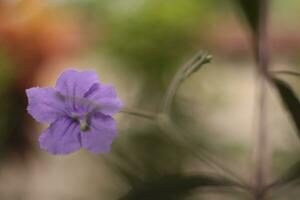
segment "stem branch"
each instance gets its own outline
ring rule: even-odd
[[[290,75],[300,77],[300,72],[285,70],[274,70],[276,71],[272,71],[272,73],[277,74]]]
[[[150,113],[145,111],[134,109],[124,108],[121,112],[125,114],[131,115],[135,116],[140,117],[151,120],[155,120],[157,116],[155,113]]]
[[[183,82],[185,80],[194,72],[198,70],[202,65],[207,63],[211,61],[211,57],[209,54],[200,51],[189,61],[179,69],[174,77],[171,82],[171,83],[168,88],[161,108],[161,112],[164,113],[169,114],[174,98],[178,89]]]

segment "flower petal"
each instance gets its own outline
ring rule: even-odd
[[[85,93],[84,97],[90,100],[95,102],[100,108],[100,112],[101,112],[106,115],[110,115],[111,116],[117,113],[122,109],[123,105],[121,101],[117,96],[116,92],[113,86],[111,85],[99,84],[97,83],[92,86],[89,91]]]
[[[52,123],[49,128],[45,130],[42,134],[39,139],[40,147],[45,150],[52,154],[56,155],[59,154],[67,154],[71,153],[80,149],[81,147],[80,129],[79,124],[67,118],[61,118]]]
[[[62,94],[68,97],[83,97],[86,92],[90,89],[92,85],[99,82],[98,77],[95,71],[85,71],[81,72],[71,69],[69,69],[62,73],[58,79],[56,83],[56,89]]]
[[[51,88],[40,88],[36,87],[36,88],[27,89],[26,92],[28,99],[28,105],[27,109],[29,113],[33,116],[35,120],[42,123],[51,122],[64,115],[66,115],[64,100],[61,96],[55,89]]]
[[[113,140],[117,135],[116,125],[115,121],[112,117],[104,115],[100,113],[98,113],[91,119],[90,123],[90,127],[89,131],[81,132],[82,143],[82,147],[93,153],[105,153],[110,151],[110,147],[113,141]]]

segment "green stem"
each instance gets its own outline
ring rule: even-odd
[[[239,176],[233,171],[225,166],[216,159],[205,147],[201,147],[194,142],[188,139],[185,133],[187,131],[181,130],[181,128],[175,125],[167,115],[163,114],[162,114],[156,119],[158,119],[158,123],[161,129],[165,132],[172,134],[170,138],[174,140],[178,140],[184,147],[196,157],[205,162],[208,166],[217,170],[220,170],[227,175],[237,181],[237,185],[239,185],[243,188],[248,189],[250,190],[250,186]],[[223,176],[222,173],[219,173],[220,176]],[[199,150],[200,147],[200,151]]]
[[[291,71],[285,70],[277,70],[275,71],[271,71],[271,73],[276,74],[290,75],[300,77],[300,72]]]
[[[209,54],[201,52],[198,52],[195,56],[178,70],[171,82],[171,83],[168,88],[164,99],[162,104],[161,111],[162,113],[166,113],[169,114],[171,107],[172,104],[177,91],[180,86],[192,73],[196,71],[203,65],[209,62],[210,62],[211,58],[213,58]]]
[[[135,116],[144,118],[150,120],[155,120],[157,116],[156,115],[155,113],[152,113],[140,110],[134,109],[125,108],[120,112],[122,113]]]

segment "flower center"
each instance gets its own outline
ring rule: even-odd
[[[70,117],[71,117],[71,119],[75,121],[75,122],[80,124],[80,130],[83,132],[85,132],[89,130],[90,129],[89,124],[89,118],[87,114],[83,115],[80,116],[80,115],[73,113],[72,113]]]
[[[90,128],[88,122],[86,118],[82,119],[84,120],[79,120],[80,126],[80,130],[83,132],[85,132],[89,130]]]

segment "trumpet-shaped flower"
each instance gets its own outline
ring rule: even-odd
[[[40,147],[52,154],[68,154],[78,150],[84,148],[93,153],[104,153],[109,151],[113,140],[117,136],[116,123],[112,116],[121,110],[122,106],[122,102],[117,96],[113,86],[100,83],[98,79],[97,74],[93,71],[85,71],[79,72],[71,69],[63,72],[56,82],[55,88],[45,87],[47,88],[40,88],[38,87],[27,89],[26,92],[28,99],[28,111],[36,121],[43,123],[49,123],[50,125],[41,135],[39,139]]]

